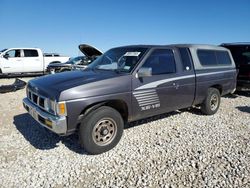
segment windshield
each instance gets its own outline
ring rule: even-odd
[[[77,64],[81,63],[84,59],[84,56],[80,56],[73,58],[68,61],[67,64]]]
[[[116,48],[109,50],[105,53],[99,57],[92,63],[89,66],[89,68],[94,69],[105,70],[109,70],[116,71],[130,73],[132,70],[136,65],[147,50],[147,48],[129,47],[119,47],[121,48]]]

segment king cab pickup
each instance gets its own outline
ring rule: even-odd
[[[0,75],[20,74],[29,73],[45,73],[45,71],[49,63],[54,61],[61,62],[65,62],[69,60],[69,57],[63,56],[53,56],[47,57],[47,55],[42,53],[42,50],[38,48],[11,48],[9,49],[5,49],[0,51]]]
[[[86,69],[81,71],[67,72],[49,75],[29,81],[27,88],[27,97],[23,99],[23,104],[25,108],[37,122],[48,129],[60,135],[67,135],[78,132],[81,145],[91,154],[98,154],[111,149],[118,143],[123,133],[124,124],[129,122],[180,109],[196,106],[200,106],[202,112],[207,115],[212,115],[216,113],[220,105],[220,100],[221,96],[233,92],[236,87],[236,74],[235,64],[229,51],[222,47],[207,45],[172,45],[162,46],[136,45],[114,48],[109,50],[98,58]]]

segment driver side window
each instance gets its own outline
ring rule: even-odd
[[[21,50],[11,50],[7,52],[6,55],[8,55],[9,58],[12,58],[21,57]]]
[[[147,68],[152,68],[152,75],[168,74],[175,73],[176,71],[176,66],[173,51],[169,49],[155,49],[147,59],[143,65],[142,67]]]

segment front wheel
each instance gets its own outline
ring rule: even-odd
[[[99,154],[107,151],[115,147],[121,138],[122,137],[124,124],[123,120],[119,112],[114,109],[110,107],[104,106],[103,106],[99,108],[98,109],[91,112],[82,120],[79,131],[80,141],[81,144],[88,153],[93,154]]]
[[[206,98],[202,104],[201,106],[201,110],[204,114],[208,115],[212,115],[216,113],[217,112],[220,105],[220,93],[218,89],[214,88],[209,88],[207,94]]]

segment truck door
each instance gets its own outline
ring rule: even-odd
[[[11,49],[3,54],[1,62],[2,66],[2,72],[5,73],[18,73],[22,72],[23,68],[23,63],[21,55],[21,50],[19,49]]]
[[[39,54],[37,50],[35,49],[24,49],[23,52],[23,57],[24,61],[23,64],[24,70],[22,71],[27,72],[42,72],[43,70],[43,57],[41,54],[39,57]]]
[[[135,119],[138,119],[162,113],[168,112],[182,108],[186,107],[191,106],[194,98],[195,80],[194,74],[190,72],[184,74],[182,70],[182,66],[180,62],[178,51],[171,48],[159,48],[155,49],[152,49],[148,57],[141,64],[138,68],[137,73],[141,68],[152,69],[152,76],[138,77],[138,74],[135,74],[132,79],[132,85],[133,89],[132,94],[133,114],[135,115]]]

